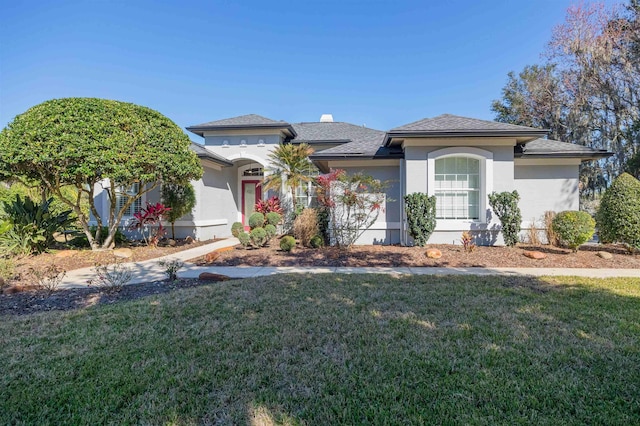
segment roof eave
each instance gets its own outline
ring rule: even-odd
[[[272,124],[257,124],[253,125],[249,124],[245,125],[223,125],[201,126],[190,126],[186,127],[187,130],[202,137],[205,131],[235,130],[239,130],[250,129],[252,130],[257,129],[282,129],[286,130],[295,138],[297,134],[293,126],[288,123],[274,123]]]
[[[223,167],[229,167],[233,166],[233,163],[213,156],[201,153],[197,153],[197,158],[207,160],[217,164]]]
[[[515,131],[513,130],[505,131],[496,130],[486,131],[479,130],[473,131],[407,131],[397,132],[391,131],[386,134],[385,139],[385,146],[388,146],[392,138],[410,138],[414,137],[431,138],[439,137],[440,138],[469,137],[507,137],[511,136],[520,137],[526,136],[527,137],[537,138],[541,136],[546,136],[549,131],[545,129],[536,130],[529,130]]]
[[[514,158],[538,158],[536,159],[545,158],[572,158],[581,159],[584,161],[601,159],[610,157],[614,155],[613,153],[605,151],[597,151],[592,153],[580,152],[558,152],[536,153],[514,153]]]

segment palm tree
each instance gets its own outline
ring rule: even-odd
[[[281,144],[268,155],[271,165],[266,169],[267,173],[262,184],[263,188],[267,190],[272,189],[280,192],[284,187],[290,197],[290,199],[295,205],[295,190],[300,184],[309,182],[314,179],[310,172],[314,167],[308,157],[315,151],[307,143],[302,143],[298,145],[290,144]]]

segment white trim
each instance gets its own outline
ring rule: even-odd
[[[461,156],[474,158],[480,160],[480,189],[481,193],[479,209],[479,221],[461,220],[437,220],[435,231],[448,230],[467,230],[474,226],[486,224],[486,212],[489,205],[488,200],[488,196],[493,190],[493,182],[494,178],[493,165],[493,152],[479,148],[466,146],[468,147],[449,147],[436,150],[429,152],[427,156],[427,194],[430,196],[435,195],[435,163],[436,159]]]
[[[225,158],[228,160],[234,162],[238,160],[249,160],[260,163],[264,168],[268,167],[268,161],[263,158],[256,155],[245,153],[247,152],[243,152],[239,153],[233,154]]]
[[[458,138],[393,138],[392,143],[402,141],[402,147],[408,147],[441,146],[458,147],[462,148],[472,146],[515,146],[517,142],[517,139],[512,137],[462,137]]]
[[[340,168],[344,167],[361,168],[381,167],[386,166],[398,166],[400,161],[395,159],[367,159],[363,160],[328,160],[327,163],[330,168]],[[319,155],[322,154],[320,150]]]

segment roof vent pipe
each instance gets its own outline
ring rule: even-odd
[[[334,122],[332,114],[322,114],[320,120],[320,122]]]

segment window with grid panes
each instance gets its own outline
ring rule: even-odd
[[[436,198],[436,219],[458,219],[479,220],[480,184],[480,160],[468,157],[446,157],[435,160],[435,186],[434,191]]]
[[[122,187],[118,187],[116,194],[116,205],[117,211],[120,211],[124,206],[128,200],[128,196],[132,196],[138,193],[139,189],[139,183],[135,183],[128,188]],[[142,205],[142,199],[141,197],[137,199],[125,210],[124,217],[131,216],[136,213],[140,212]]]

